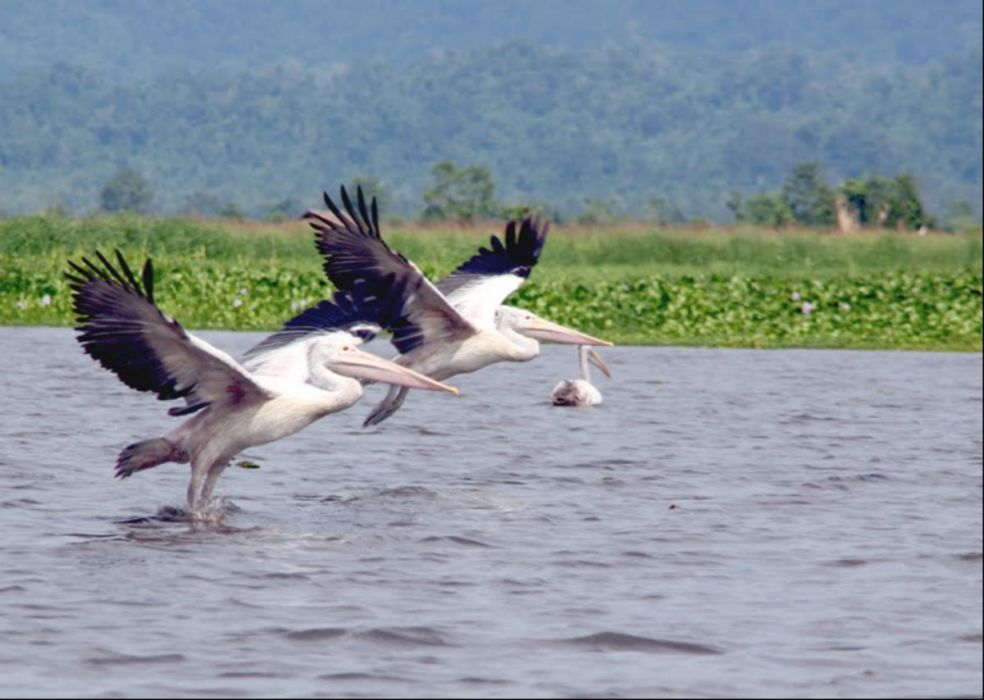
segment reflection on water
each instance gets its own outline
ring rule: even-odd
[[[0,420],[0,605],[0,672],[5,695],[197,695],[446,696],[981,695],[982,356],[956,354],[615,348],[602,352],[613,370],[602,407],[574,410],[550,406],[550,389],[578,371],[570,348],[549,348],[532,364],[502,365],[460,379],[461,398],[412,393],[402,411],[376,429],[361,430],[361,420],[384,391],[376,386],[359,405],[281,442],[244,453],[259,469],[228,468],[216,490],[238,508],[216,525],[181,520],[188,467],[169,464],[119,483],[111,475],[120,448],[175,424],[152,397],[132,392],[82,354],[68,330],[4,328],[0,334],[7,384]],[[202,333],[225,349],[242,352],[258,334]]]

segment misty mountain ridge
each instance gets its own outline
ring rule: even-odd
[[[980,3],[966,0],[893,0],[889,2],[826,0],[796,3],[779,0],[691,0],[687,2],[656,2],[649,0],[364,0],[358,4],[323,0],[87,0],[1,1],[0,13],[0,75],[62,63],[85,66],[111,80],[150,79],[173,68],[251,70],[289,61],[313,67],[373,59],[404,65],[440,51],[469,50],[522,38],[540,45],[579,50],[638,40],[690,51],[729,54],[774,45],[812,52],[836,52],[865,65],[903,63],[914,65],[961,54],[981,43],[982,10]]]
[[[965,2],[923,3],[739,3],[562,2],[372,2],[358,8],[323,2],[76,2],[5,3],[0,12],[19,21],[0,25],[0,211],[15,213],[59,204],[80,212],[96,208],[100,187],[120,168],[131,167],[149,179],[156,211],[174,212],[195,195],[236,203],[254,216],[276,202],[316,203],[321,190],[360,175],[384,183],[392,213],[415,215],[437,161],[489,167],[503,202],[542,204],[569,216],[598,201],[620,214],[641,215],[658,198],[685,215],[727,220],[726,198],[732,190],[752,193],[774,189],[799,162],[820,161],[832,183],[869,173],[914,172],[931,210],[962,199],[981,209],[981,67],[980,6]],[[49,25],[37,24],[38,7],[59,10]],[[46,42],[25,42],[31,31],[13,33],[26,27],[48,32]],[[910,34],[876,30],[891,19]],[[260,19],[270,27],[265,39],[255,32]],[[78,32],[91,37],[73,54]],[[512,39],[522,33],[547,37]]]

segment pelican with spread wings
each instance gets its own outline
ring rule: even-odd
[[[122,478],[166,462],[191,463],[191,478],[187,492],[189,514],[195,518],[207,504],[217,480],[231,459],[242,450],[288,437],[326,415],[346,409],[362,397],[362,380],[398,383],[403,387],[458,392],[417,372],[358,349],[364,338],[382,323],[396,326],[406,298],[398,284],[382,283],[373,289],[379,295],[367,294],[357,285],[306,311],[248,353],[244,364],[189,332],[159,309],[153,296],[153,268],[148,258],[139,279],[118,250],[115,264],[97,251],[95,262],[83,257],[80,264],[69,260],[70,271],[66,273],[71,288],[79,341],[88,354],[132,389],[158,394],[159,400],[185,399],[185,405],[169,409],[170,416],[192,416],[165,435],[136,442],[123,449],[116,462],[116,476]]]
[[[331,215],[309,210],[304,216],[316,232],[316,245],[324,260],[324,272],[337,289],[365,288],[377,293],[394,282],[409,291],[405,314],[387,328],[400,355],[395,362],[438,380],[475,371],[500,361],[529,361],[539,354],[539,341],[592,346],[611,346],[611,343],[549,321],[521,308],[503,305],[503,300],[522,285],[539,259],[550,224],[532,216],[506,224],[503,240],[492,235],[489,248],[483,248],[435,286],[428,280],[414,263],[389,247],[381,237],[376,199],[368,207],[360,186],[354,204],[343,185],[340,191],[344,211],[324,192],[324,200]],[[366,419],[364,426],[377,425],[398,410],[406,397],[405,389],[394,386]]]

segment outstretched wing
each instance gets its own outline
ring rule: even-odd
[[[504,242],[494,235],[490,240],[491,248],[480,247],[479,252],[438,283],[437,288],[460,313],[475,325],[488,327],[494,323],[495,309],[527,279],[538,260],[546,240],[550,222],[528,216],[522,219],[517,236],[517,221],[509,221],[505,229]]]
[[[179,323],[167,316],[156,306],[153,296],[153,274],[151,260],[145,263],[140,283],[120,252],[116,251],[118,269],[100,252],[96,253],[98,264],[83,257],[81,265],[68,260],[71,271],[66,273],[72,293],[78,339],[85,351],[103,366],[116,374],[124,384],[136,390],[156,393],[160,400],[186,399],[186,407],[169,409],[172,416],[190,413],[213,403],[237,403],[255,398],[266,398],[270,394],[255,383],[240,365],[227,354],[185,331]]]
[[[347,332],[360,342],[370,342],[382,329],[399,325],[403,302],[401,291],[391,284],[385,290],[384,294],[376,295],[364,284],[358,283],[350,290],[338,290],[330,299],[322,301],[286,321],[280,330],[264,339],[245,353],[245,357],[251,361],[249,366],[260,356],[316,335],[340,331]]]
[[[323,257],[325,273],[336,288],[382,299],[396,294],[398,312],[380,320],[382,327],[393,334],[392,342],[401,353],[405,354],[424,344],[450,342],[475,333],[477,329],[451,306],[445,298],[411,261],[389,248],[380,236],[376,200],[372,199],[371,210],[367,207],[361,187],[357,189],[357,210],[343,185],[340,195],[346,212],[341,211],[326,192],[324,200],[334,219],[313,211],[306,212],[304,216],[316,232],[316,245]]]

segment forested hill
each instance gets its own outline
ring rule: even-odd
[[[173,67],[255,69],[282,62],[320,68],[367,58],[402,63],[415,61],[433,51],[472,49],[516,39],[575,50],[634,40],[658,42],[691,52],[741,52],[771,44],[842,54],[861,64],[906,62],[913,65],[961,54],[981,41],[981,2],[966,0],[567,0],[365,0],[355,3],[337,0],[0,0],[0,76],[31,67],[47,68],[57,62],[86,66],[110,80],[147,79]]]
[[[730,191],[756,192],[775,188],[799,161],[821,161],[832,181],[873,171],[889,174],[915,172],[931,211],[960,198],[981,206],[981,49],[922,65],[864,66],[840,55],[781,48],[754,50],[726,56],[676,49],[640,40],[619,46],[568,50],[522,41],[426,58],[406,65],[359,61],[333,72],[281,67],[258,71],[180,71],[122,86],[88,69],[67,66],[19,72],[0,81],[0,208],[10,214],[60,204],[80,213],[97,208],[100,189],[120,167],[131,167],[146,177],[155,193],[155,211],[175,211],[195,192],[234,202],[253,215],[276,201],[292,198],[302,207],[314,205],[320,192],[360,174],[381,179],[389,194],[389,212],[417,214],[434,164],[442,160],[490,167],[502,201],[546,203],[561,213],[576,214],[588,198],[608,202],[616,212],[642,213],[650,200],[663,196],[686,215],[728,220],[725,202]]]

